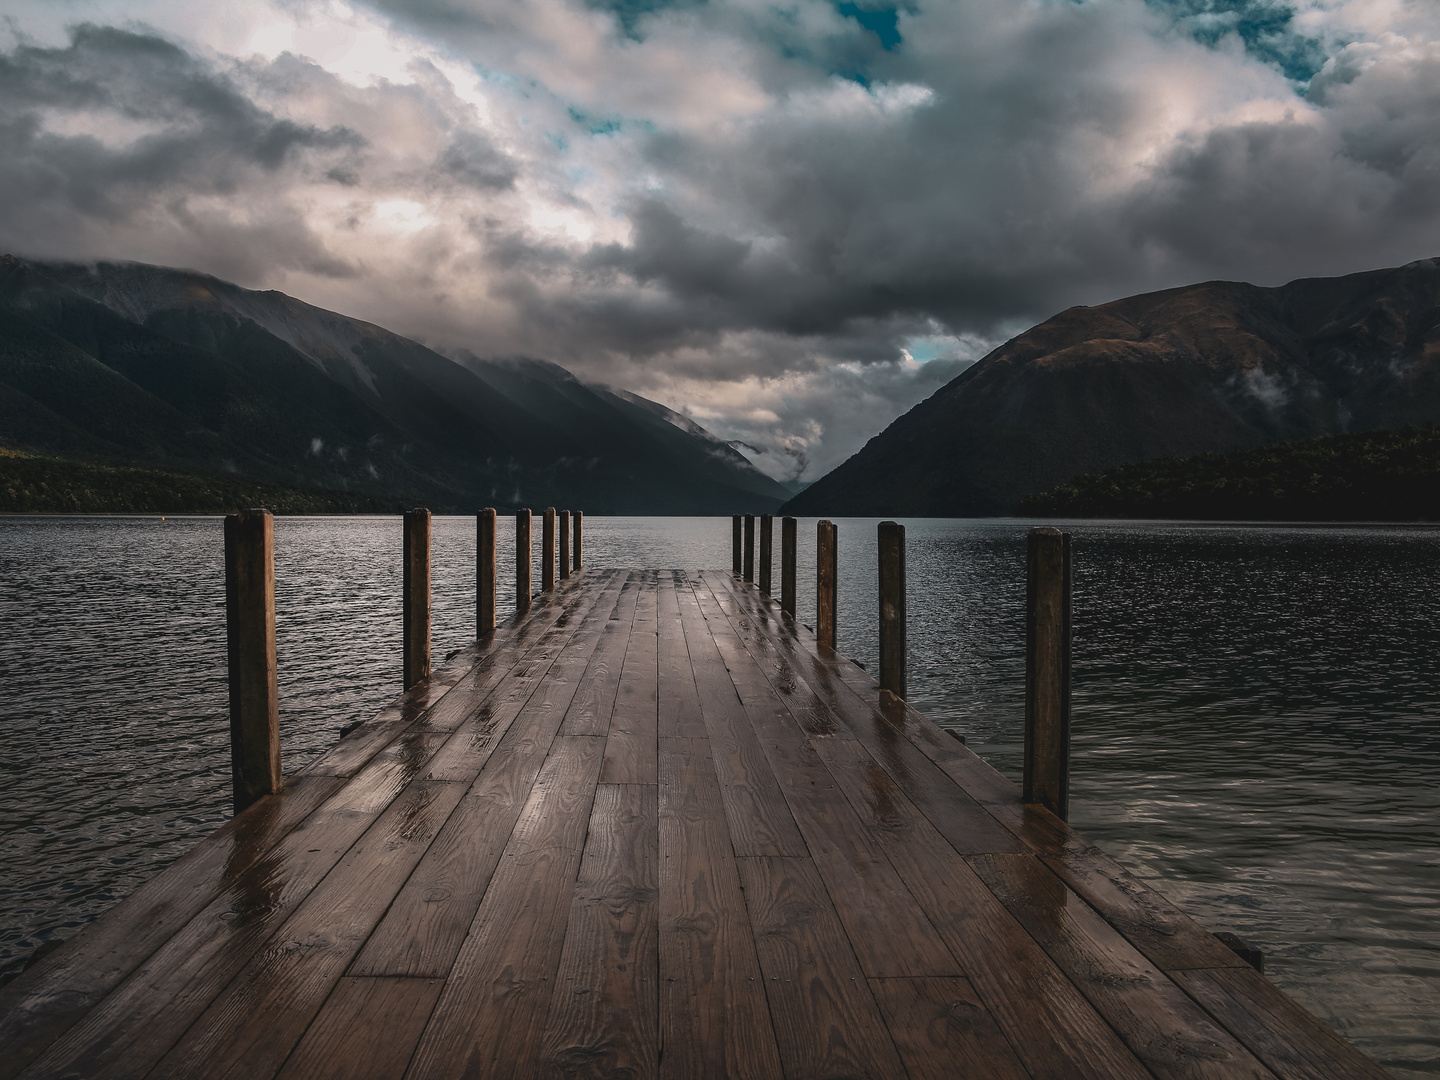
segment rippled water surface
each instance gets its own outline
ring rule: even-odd
[[[1285,527],[1074,522],[1075,580],[1073,823],[1212,929],[1230,929],[1265,949],[1270,976],[1402,1078],[1440,1074],[1440,530],[1421,527]],[[229,793],[220,518],[0,518],[0,965],[84,924],[225,820]],[[292,772],[400,690],[399,518],[278,518],[276,525],[278,640],[285,769]],[[930,520],[907,523],[912,701],[1012,776],[1018,776],[1023,695],[1023,522]],[[587,560],[591,566],[729,567],[729,519],[586,518]],[[435,654],[440,658],[473,636],[474,519],[436,518],[434,525]],[[875,669],[874,520],[841,520],[841,650]],[[801,520],[800,619],[813,624],[813,520]]]

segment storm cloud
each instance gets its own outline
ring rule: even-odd
[[[569,0],[376,0],[366,3],[255,0],[219,9],[167,0],[93,0],[82,9],[21,0],[0,51],[0,245],[36,257],[133,259],[193,267],[255,287],[278,288],[459,353],[545,356],[589,378],[655,397],[750,450],[776,476],[814,478],[1005,337],[1070,305],[1218,277],[1268,284],[1440,256],[1440,15],[1431,3],[1330,0],[968,0],[622,3]]]

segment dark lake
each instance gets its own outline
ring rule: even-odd
[[[1400,1077],[1440,1075],[1440,529],[1425,527],[1069,522],[1075,550],[1072,823],[1212,930],[1232,930],[1264,949],[1270,977]],[[91,920],[226,819],[229,795],[221,519],[79,518],[0,517],[0,965]],[[336,740],[340,726],[367,717],[400,689],[400,520],[379,518],[278,518],[276,525],[278,640],[285,769],[293,771]],[[1028,521],[908,520],[911,701],[1017,779],[1023,709],[1024,538]],[[729,567],[729,519],[586,518],[586,560],[591,566]],[[436,518],[434,525],[435,655],[442,657],[473,635],[474,518]],[[875,520],[840,520],[840,649],[875,670]],[[814,520],[800,521],[800,621],[814,625]],[[501,518],[502,576],[513,526]]]

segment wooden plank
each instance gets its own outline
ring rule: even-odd
[[[11,1080],[171,938],[267,854],[304,819],[335,793],[342,781],[329,777],[303,777],[291,781],[281,794],[260,799],[161,873],[147,882],[100,919],[86,927],[0,993],[0,1077]]]
[[[1029,1080],[1029,1075],[971,985],[961,977],[946,978],[897,978],[869,980],[870,988],[885,1017],[886,1023],[911,1080],[953,1080],[957,1075],[996,1080]]]
[[[710,623],[715,641],[730,671],[748,717],[867,977],[960,975],[960,965],[885,855],[889,837],[881,830],[868,828],[748,654],[717,612]],[[707,596],[698,596],[703,611],[707,606]]]
[[[365,978],[343,977],[278,1075],[278,1080],[391,1080],[402,1075],[444,983],[438,979],[412,978]]]
[[[475,710],[475,702],[509,673],[510,668],[539,643],[558,621],[587,600],[586,590],[575,585],[556,598],[556,603],[538,605],[527,620],[509,620],[481,647],[469,646],[435,671],[431,677],[398,697],[375,716],[301,771],[301,775],[351,776],[368,762],[373,755],[411,725],[422,722],[431,730],[455,730]]]
[[[1098,911],[1156,966],[1167,973],[1189,968],[1248,967],[1247,962],[1217,940],[1214,935],[1166,900],[1163,895],[1131,876],[1120,865],[1097,849],[1044,857],[1047,866],[1075,892]]]
[[[788,632],[773,612],[740,614],[739,609],[729,623],[771,685],[806,732],[825,763],[847,789],[869,792],[873,811],[883,819],[887,792],[898,788],[915,804],[958,851],[965,853],[1027,851],[1025,844],[974,800],[900,732],[893,731],[887,715],[866,707],[836,678],[830,667],[787,646]],[[868,752],[853,754],[851,739],[832,740],[826,737],[838,732],[849,736]]]
[[[1208,1077],[1253,1080],[1274,1080],[1271,1073],[1105,921],[1065,886],[1038,858],[1030,855],[996,855],[971,858],[970,865],[1005,907],[1067,975],[1155,1077],[1167,1080]]]
[[[733,850],[725,827],[718,782],[705,740],[662,739],[660,745],[659,831],[659,931],[661,1059],[660,1076],[680,1080],[767,1080],[781,1075],[779,1055]]]
[[[565,926],[603,753],[603,741],[594,737],[556,737],[551,753],[495,873],[406,1075],[415,1079],[442,1076],[525,1078],[534,1074],[542,1030],[560,958]]]
[[[602,633],[601,639],[592,655],[561,728],[562,735],[605,735],[609,728],[624,658],[642,585],[637,574],[628,574]]]
[[[656,1076],[659,1058],[658,1015],[658,849],[657,790],[654,786],[601,784],[596,790],[586,846],[574,892],[569,921],[540,1054],[540,1077],[571,1077],[578,1075],[621,1076],[638,1080]]]
[[[907,1075],[858,962],[813,862],[800,858],[759,857],[738,859],[740,872],[786,1080],[831,1077],[903,1078]]]
[[[1262,975],[1247,966],[1179,971],[1172,974],[1176,982],[1283,1080],[1333,1080],[1339,1076],[1350,1080],[1386,1080],[1390,1075],[1326,1025],[1305,1010]]]
[[[1058,854],[1067,850],[1091,850],[1093,846],[1048,810],[1021,803],[1019,788],[985,761],[902,700],[879,692],[878,684],[858,667],[828,650],[822,650],[811,635],[781,632],[780,625],[741,590],[731,588],[716,574],[702,574],[706,585],[711,587],[725,611],[753,615],[758,626],[766,629],[772,642],[807,657],[805,671],[824,669],[829,673],[829,686],[848,691],[862,716],[872,717],[868,723],[892,737],[903,735],[991,815],[1033,851]],[[863,739],[863,727],[850,732]]]
[[[660,738],[681,737],[705,737],[706,730],[681,616],[680,601],[674,576],[666,573],[660,580],[657,601],[657,635],[659,652],[658,717],[658,734]]]
[[[385,752],[376,758],[261,857],[255,860],[179,930],[32,1065],[33,1075],[104,1077],[139,1076],[178,1040],[192,1023],[416,775],[424,763],[399,752]]]
[[[464,784],[419,780],[408,786],[279,928],[148,1075],[151,1080],[185,1080],[200,1075],[238,1080],[272,1076],[279,1070],[429,844],[465,793]],[[139,1063],[133,1054],[126,1067]]]
[[[808,850],[736,692],[689,582],[677,586],[682,621],[714,765],[720,784],[730,836],[738,855],[805,856]]]
[[[1027,1069],[1035,1078],[1111,1080],[1139,1080],[1150,1075],[1058,967],[1001,904],[967,864],[903,795],[896,791],[891,813],[909,822],[906,828],[884,830],[885,853],[954,955]]]
[[[601,774],[601,783],[657,784],[658,674],[657,602],[655,581],[647,579],[639,595],[607,737],[604,763]]]
[[[609,611],[609,597],[613,595],[607,587],[590,591],[584,603],[574,604],[521,660],[514,665],[493,691],[480,699],[467,719],[431,761],[426,775],[433,779],[473,782],[498,742],[522,709],[554,712],[558,724],[576,691],[575,672],[583,669],[598,639],[598,627]]]
[[[470,791],[422,859],[349,971],[354,975],[444,976],[450,970],[508,840],[530,795],[565,711],[565,692],[574,693],[575,683],[556,680],[533,695],[501,738]],[[583,668],[587,652],[596,646],[595,628],[608,616],[608,591],[591,611],[556,662],[557,667],[571,657]]]

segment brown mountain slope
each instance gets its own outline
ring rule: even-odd
[[[1424,260],[1396,268],[1327,279],[1303,279],[1273,289],[1232,282],[1212,282],[1067,310],[1001,346],[894,423],[850,459],[785,505],[785,512],[812,515],[982,516],[1009,512],[1020,499],[1082,474],[1152,458],[1244,449],[1282,441],[1440,420],[1440,260]]]

